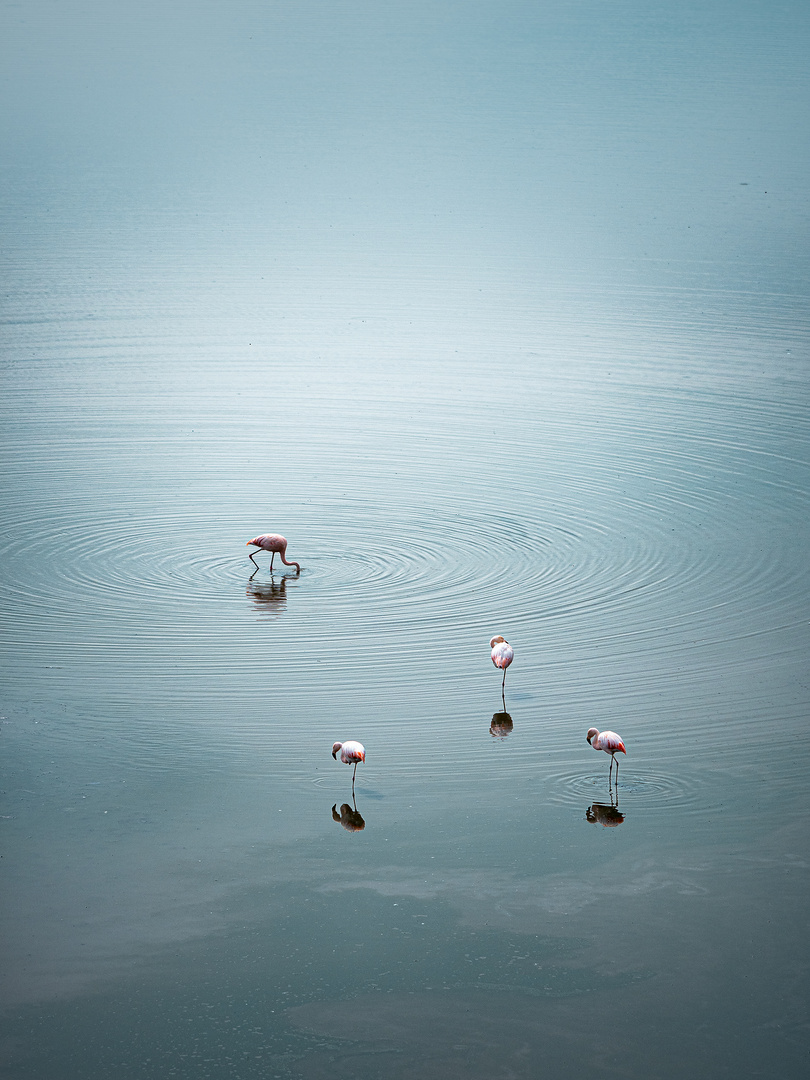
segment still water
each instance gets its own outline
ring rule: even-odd
[[[808,9],[802,3],[468,2],[234,2],[2,2],[6,107],[2,110],[2,594],[3,1075],[14,1080],[459,1078],[800,1076],[807,1061],[808,521],[807,213]],[[255,574],[244,542],[261,532],[283,532],[301,574],[259,555]],[[594,724],[625,739],[617,785],[584,736]],[[367,747],[352,799],[351,769],[330,757],[332,742],[349,738]],[[503,694],[487,643],[499,633],[516,649]]]

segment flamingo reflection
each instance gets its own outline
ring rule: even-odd
[[[347,803],[343,803],[340,808],[340,812],[337,811],[337,803],[332,806],[332,819],[342,825],[343,828],[350,832],[355,832],[362,831],[365,827],[365,820],[357,810],[356,805],[351,806]]]
[[[286,575],[277,581],[273,580],[267,583],[247,584],[246,594],[253,602],[260,613],[269,615],[284,610],[287,602],[286,591]]]
[[[624,815],[618,810],[618,795],[615,800],[611,794],[611,804],[595,803],[588,807],[585,815],[588,822],[601,824],[605,827],[615,827],[623,823],[624,819]]]
[[[505,711],[497,712],[493,715],[490,727],[490,732],[493,737],[504,738],[512,732],[513,728],[513,721],[511,715]]]

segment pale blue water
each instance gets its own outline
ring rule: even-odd
[[[36,3],[2,3],[2,442],[3,858],[2,1075],[27,1080],[175,1077],[281,1078],[798,1076],[806,1065],[808,604],[807,8],[801,4],[414,3],[399,11],[381,3]],[[280,531],[303,571],[252,569],[245,540]],[[616,790],[584,735],[591,725],[618,731],[628,745]],[[367,746],[352,803],[351,770],[330,758],[332,742],[352,737]],[[503,697],[487,642],[501,632],[516,649]]]

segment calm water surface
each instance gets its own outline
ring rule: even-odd
[[[182,3],[2,2],[6,107],[2,116],[2,640],[3,856],[2,1075],[17,1080],[192,1078],[335,1080],[800,1076],[808,1062],[807,769],[810,496],[807,337],[808,9],[801,3],[452,3]],[[619,731],[628,748],[616,787],[584,738],[590,725]],[[302,573],[247,561],[246,539],[281,531]],[[352,738],[367,746],[352,801],[351,771],[330,757],[332,741]],[[516,648],[503,696],[487,642],[499,632]]]

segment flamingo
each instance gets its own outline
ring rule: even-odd
[[[354,764],[354,769],[352,783],[352,790],[354,793],[354,787],[357,764],[360,762],[365,762],[365,750],[362,744],[356,741],[348,741],[343,743],[339,742],[334,743],[332,749],[332,756],[336,760],[338,751],[340,752],[341,761],[346,764]]]
[[[278,534],[263,534],[247,542],[246,546],[254,546],[272,553],[270,568],[272,570],[275,554],[279,552],[283,565],[294,566],[299,574],[302,567],[296,562],[287,560],[285,554],[287,546],[287,542],[286,538]],[[254,554],[252,551],[249,556],[258,570],[258,564],[255,563]]]
[[[600,733],[597,728],[593,727],[588,730],[586,738],[589,744],[596,750],[601,750],[611,755],[611,764],[609,774],[611,776],[614,760],[616,765],[618,781],[619,762],[615,760],[615,753],[620,752],[626,754],[626,750],[622,739],[614,732],[607,730]]]
[[[505,678],[506,670],[511,663],[514,657],[514,651],[507,641],[501,635],[491,638],[490,644],[492,661],[496,668],[503,669],[502,691],[505,686]]]

